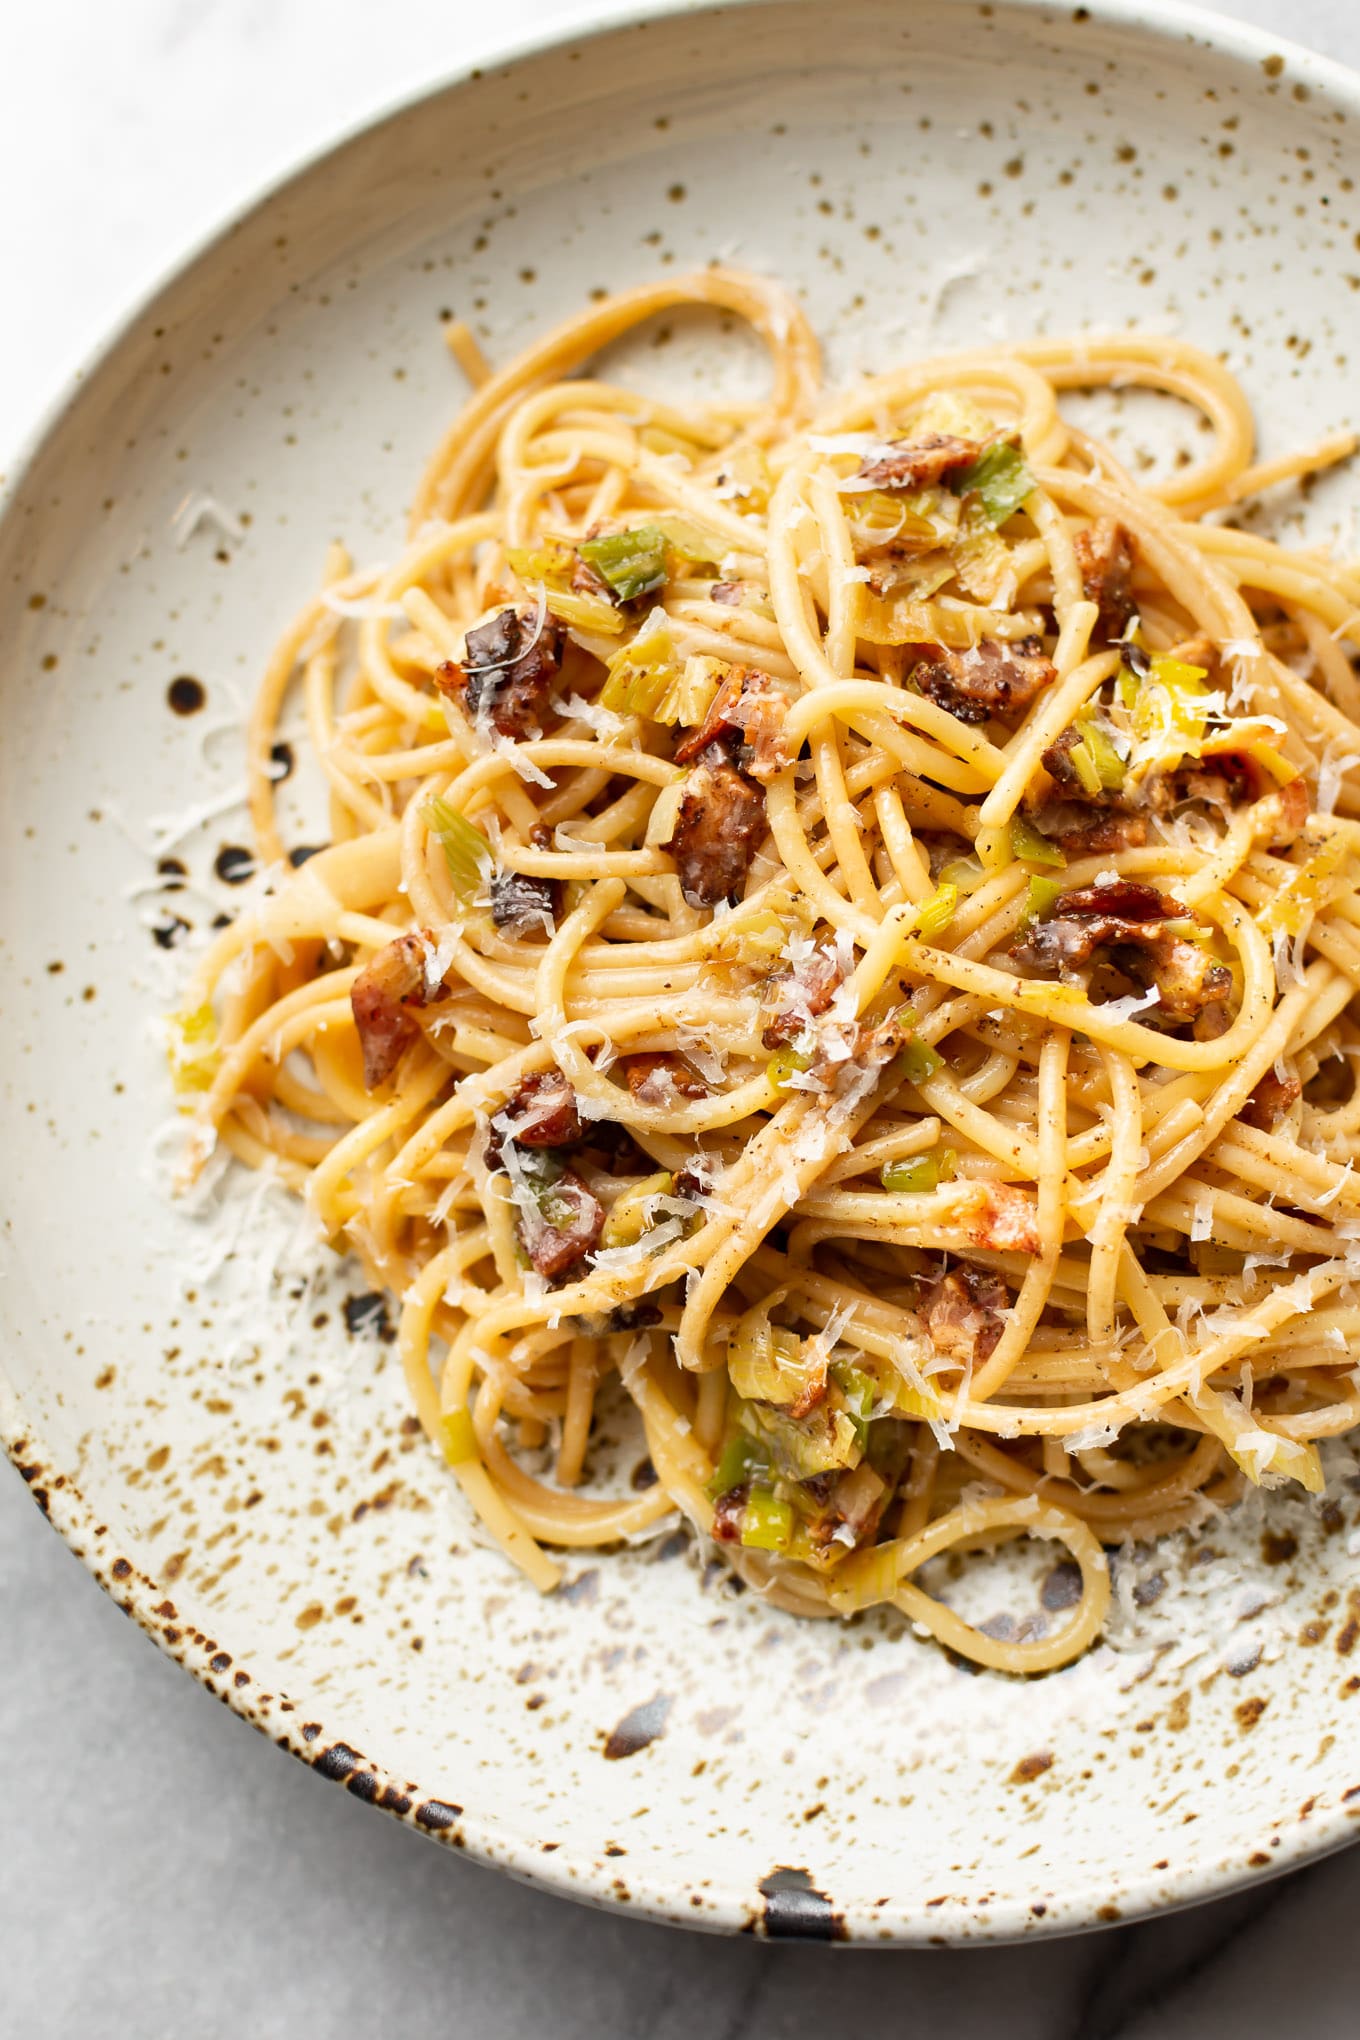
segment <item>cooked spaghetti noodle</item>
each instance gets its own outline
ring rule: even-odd
[[[1245,397],[1219,361],[1179,341],[1135,335],[1025,344],[915,363],[828,397],[804,313],[773,284],[721,270],[607,299],[493,375],[464,328],[448,337],[476,390],[429,464],[399,561],[356,571],[340,548],[269,664],[248,733],[252,814],[266,879],[200,960],[170,1043],[200,1162],[216,1141],[305,1196],[325,1235],[401,1300],[400,1350],[416,1411],[491,1534],[541,1588],[559,1579],[552,1549],[615,1544],[680,1511],[781,1607],[820,1616],[889,1603],[959,1654],[1016,1673],[1063,1665],[1099,1634],[1110,1594],[1105,1546],[1190,1525],[1252,1483],[1322,1489],[1319,1442],[1360,1424],[1349,1346],[1360,1327],[1360,1017],[1360,566],[1274,545],[1211,514],[1346,456],[1349,435],[1258,467]],[[767,344],[775,373],[767,402],[677,408],[581,371],[638,321],[679,304],[743,316]],[[1005,1639],[971,1625],[917,1578],[930,1558],[1047,1538],[1079,1569],[1080,1593],[1057,1622]],[[1194,406],[1209,428],[1204,455],[1142,484],[1059,413],[1061,391],[1132,385]],[[280,707],[297,688],[329,792],[331,846],[290,869],[268,768]],[[613,1499],[581,1494],[600,1389],[616,1375],[639,1410],[656,1482]]]

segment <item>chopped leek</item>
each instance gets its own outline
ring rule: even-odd
[[[1032,875],[1028,881],[1026,905],[1024,921],[1026,925],[1047,915],[1060,897],[1063,889],[1060,881]]]
[[[957,908],[959,895],[957,885],[942,882],[917,911],[915,917],[915,932],[927,941],[940,934],[950,925]]]
[[[569,587],[575,559],[574,550],[566,540],[545,536],[536,546],[527,548],[508,548],[506,555],[507,563],[518,578],[528,586],[536,585]]]
[[[571,589],[546,586],[544,592],[544,600],[549,613],[568,628],[598,635],[612,636],[620,634],[625,626],[624,618],[611,602],[602,596],[577,593]]]
[[[491,869],[492,857],[490,842],[478,827],[452,809],[442,797],[434,797],[427,803],[426,815],[431,832],[437,836],[442,846],[450,879],[458,898],[468,902],[481,889]]]
[[[844,1409],[832,1408],[828,1398],[819,1403],[806,1417],[796,1420],[777,1408],[764,1404],[751,1404],[748,1416],[768,1443],[776,1468],[790,1479],[803,1480],[858,1464],[863,1452],[855,1423]]]
[[[980,860],[974,854],[954,859],[941,870],[940,877],[942,882],[953,886],[959,894],[966,896],[986,879],[987,873]]]
[[[916,1086],[930,1080],[944,1065],[943,1059],[933,1047],[914,1037],[906,1043],[898,1058],[898,1066],[905,1079]]]
[[[585,541],[577,548],[582,560],[604,579],[620,601],[628,602],[659,589],[666,580],[666,533],[657,525],[650,525],[623,532]]]
[[[1067,759],[1084,791],[1089,795],[1096,796],[1102,791],[1102,782],[1098,768],[1084,739],[1075,744],[1067,753]]]
[[[655,624],[638,634],[607,661],[608,676],[599,695],[600,704],[616,713],[653,718],[678,676],[671,637],[665,626]]]
[[[1060,846],[1053,843],[1019,813],[1012,817],[1010,825],[1010,843],[1013,856],[1020,861],[1062,868],[1066,866],[1066,857]]]
[[[439,1425],[440,1437],[445,1459],[449,1465],[454,1467],[476,1460],[480,1457],[471,1415],[466,1406],[442,1413]]]
[[[168,1023],[167,1052],[174,1090],[181,1095],[210,1089],[220,1065],[216,1021],[212,1006],[206,1003],[195,1009],[172,1015]]]
[[[860,1449],[867,1449],[871,1420],[879,1398],[877,1384],[864,1372],[848,1361],[838,1360],[832,1365],[830,1372],[842,1399],[845,1416],[854,1427]]]
[[[850,521],[857,548],[868,551],[894,544],[909,550],[926,551],[948,546],[958,533],[961,511],[959,498],[937,487],[903,491],[872,490],[851,498]]]
[[[961,495],[971,493],[976,495],[988,520],[994,527],[1002,524],[1017,510],[1034,490],[1036,483],[1020,449],[1001,440],[991,446],[969,467],[953,477],[952,486]]]
[[[713,1475],[707,1485],[707,1493],[715,1500],[744,1483],[754,1470],[765,1470],[767,1462],[756,1440],[738,1428],[730,1432],[725,1441]]]
[[[1126,773],[1125,763],[1106,727],[1089,709],[1077,716],[1086,751],[1096,772],[1099,790],[1116,791],[1123,785]]]
[[[970,517],[953,548],[953,556],[957,577],[964,594],[979,601],[996,601],[1006,583],[1011,564],[1011,550],[992,525],[985,521]]]
[[[811,1068],[813,1060],[811,1055],[790,1047],[786,1047],[774,1052],[767,1065],[767,1075],[775,1090],[782,1092],[800,1088],[795,1080]]]
[[[748,443],[729,449],[723,456],[716,492],[721,498],[730,498],[740,512],[753,512],[762,514],[767,510],[773,485],[765,455],[760,448]]]
[[[681,563],[717,566],[730,547],[727,542],[692,518],[676,512],[663,512],[654,519],[655,528],[661,531],[668,547]]]
[[[942,1183],[953,1180],[957,1172],[957,1156],[954,1150],[946,1148],[921,1156],[884,1162],[880,1172],[880,1180],[884,1189],[895,1194],[911,1194],[932,1191]]]
[[[792,1329],[771,1325],[767,1306],[758,1306],[745,1313],[735,1327],[728,1349],[727,1364],[733,1387],[745,1401],[788,1405],[796,1403],[810,1386],[820,1364],[817,1354],[807,1355],[802,1339]]]
[[[768,1488],[752,1486],[742,1515],[741,1538],[742,1546],[776,1552],[786,1551],[793,1535],[794,1521],[791,1504],[779,1498]]]
[[[671,1196],[674,1191],[674,1178],[669,1172],[659,1172],[643,1181],[617,1199],[605,1220],[601,1233],[600,1244],[607,1249],[634,1245],[655,1223],[654,1213],[649,1209],[652,1199]]]

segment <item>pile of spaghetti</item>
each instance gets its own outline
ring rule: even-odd
[[[1360,899],[1360,567],[1250,536],[1221,513],[1351,452],[1342,434],[1293,459],[1255,466],[1245,398],[1219,362],[1178,341],[1127,335],[927,359],[828,397],[804,313],[775,285],[720,270],[605,300],[493,375],[460,325],[450,344],[477,387],[420,485],[408,548],[394,565],[355,572],[340,548],[268,668],[249,733],[252,808],[266,881],[201,958],[170,1043],[200,1162],[216,1141],[305,1196],[326,1237],[401,1300],[400,1349],[418,1415],[489,1530],[538,1585],[559,1578],[548,1551],[634,1539],[678,1509],[780,1607],[822,1616],[890,1602],[947,1646],[984,1665],[1032,1673],[1070,1661],[1099,1633],[1110,1595],[1105,1547],[1196,1523],[1251,1484],[1323,1487],[1319,1442],[1360,1425],[1350,1345],[1360,1331]],[[747,319],[774,359],[769,401],[679,409],[583,372],[628,327],[678,304]],[[1057,1618],[977,1628],[914,1577],[937,1554],[987,1550],[1016,1537],[1048,1538],[1081,1578]],[[1061,391],[1112,385],[1158,392],[1202,414],[1201,454],[1142,486],[1058,411]],[[298,689],[330,799],[330,847],[290,865],[273,807],[270,752],[288,690]],[[619,1380],[639,1410],[656,1481],[611,1497],[581,1492],[601,1390]]]

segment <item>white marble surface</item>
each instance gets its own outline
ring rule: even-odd
[[[1231,2033],[1243,2040],[1289,2025],[1319,2040],[1355,2033],[1360,1992],[1360,1853],[1178,1917],[1063,1944],[960,1953],[841,1957],[828,1950],[711,1942],[584,1911],[522,1889],[427,1846],[289,1761],[220,1708],[122,1619],[37,1515],[18,1480],[0,1470],[0,1747],[8,1761],[0,1809],[0,2035],[158,2040],[193,2033],[317,2040],[381,2033],[389,2040],[446,2028],[478,2040],[636,2040],[783,2040],[862,2027],[884,2034],[946,2028],[954,2040],[1182,2040]],[[0,181],[7,294],[0,334],[0,471],[87,348],[157,272],[263,179],[385,100],[528,25],[578,10],[571,0],[500,0],[495,12],[457,0],[86,0],[12,1],[0,69]],[[1358,0],[1224,0],[1224,10],[1360,65]]]

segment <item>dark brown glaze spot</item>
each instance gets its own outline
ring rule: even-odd
[[[1360,1641],[1360,1617],[1351,1615],[1338,1634],[1335,1646],[1337,1655],[1348,1656],[1354,1651],[1357,1641]]]
[[[167,689],[167,704],[176,715],[189,716],[201,710],[206,703],[206,691],[201,681],[191,676],[181,675],[172,680]]]
[[[298,845],[288,852],[289,864],[295,869],[300,867],[313,856],[317,854],[323,846],[315,845]]]
[[[763,1929],[766,1938],[834,1941],[847,1939],[845,1924],[828,1896],[815,1886],[806,1868],[778,1866],[757,1886],[764,1901]]]
[[[1235,1711],[1240,1728],[1245,1732],[1255,1727],[1269,1703],[1266,1696],[1255,1695],[1238,1704]]]
[[[312,1760],[315,1767],[321,1774],[335,1781],[345,1781],[364,1761],[360,1753],[344,1742],[336,1742],[323,1750]]]
[[[169,856],[159,859],[156,868],[158,874],[166,881],[161,889],[166,892],[175,892],[183,889],[183,883],[187,876],[187,868],[180,858]]]
[[[303,1741],[309,1745],[322,1733],[321,1725],[316,1723],[305,1723],[301,1728],[300,1733]]]
[[[382,1808],[400,1815],[405,1815],[410,1811],[412,1804],[411,1798],[397,1790],[393,1785],[385,1787],[377,1803]]]
[[[346,1330],[352,1336],[376,1336],[384,1343],[391,1344],[397,1335],[391,1323],[387,1301],[382,1292],[370,1291],[349,1296],[344,1300],[343,1311]]]
[[[604,1746],[604,1758],[614,1761],[633,1756],[646,1748],[663,1734],[673,1702],[672,1695],[656,1695],[650,1700],[640,1704],[625,1715],[608,1736]]]
[[[371,1772],[364,1771],[352,1773],[346,1780],[346,1789],[371,1804],[378,1799],[378,1781]]]
[[[616,1844],[611,1844],[606,1846],[604,1851],[604,1855],[609,1858],[615,1858],[624,1856],[627,1852],[624,1848]]]
[[[183,934],[190,932],[190,923],[181,916],[170,914],[152,924],[150,931],[156,944],[163,949],[168,950],[176,948]]]
[[[416,1808],[415,1819],[417,1823],[432,1831],[442,1831],[453,1827],[463,1814],[463,1806],[436,1799],[429,1799]]]
[[[656,1470],[650,1458],[645,1456],[634,1468],[630,1478],[630,1486],[637,1491],[645,1491],[656,1485],[658,1478]]]
[[[131,1565],[125,1558],[119,1557],[113,1563],[111,1569],[112,1577],[117,1580],[124,1580],[130,1577],[133,1569]]]
[[[219,1674],[226,1672],[230,1667],[232,1662],[231,1656],[224,1652],[217,1652],[210,1661],[210,1669]]]
[[[271,747],[271,763],[274,768],[270,776],[274,783],[281,783],[290,777],[295,767],[295,759],[292,747],[285,741],[278,741]]]
[[[221,882],[233,886],[245,883],[255,875],[256,865],[253,853],[244,846],[227,844],[220,849],[214,861],[214,873]]]
[[[1289,1563],[1298,1553],[1298,1537],[1291,1531],[1275,1532],[1267,1530],[1261,1536],[1261,1556],[1265,1565],[1274,1567]]]
[[[1023,1784],[1032,1782],[1051,1768],[1054,1758],[1052,1752],[1037,1752],[1020,1759],[1011,1774],[1009,1782],[1013,1784]]]

